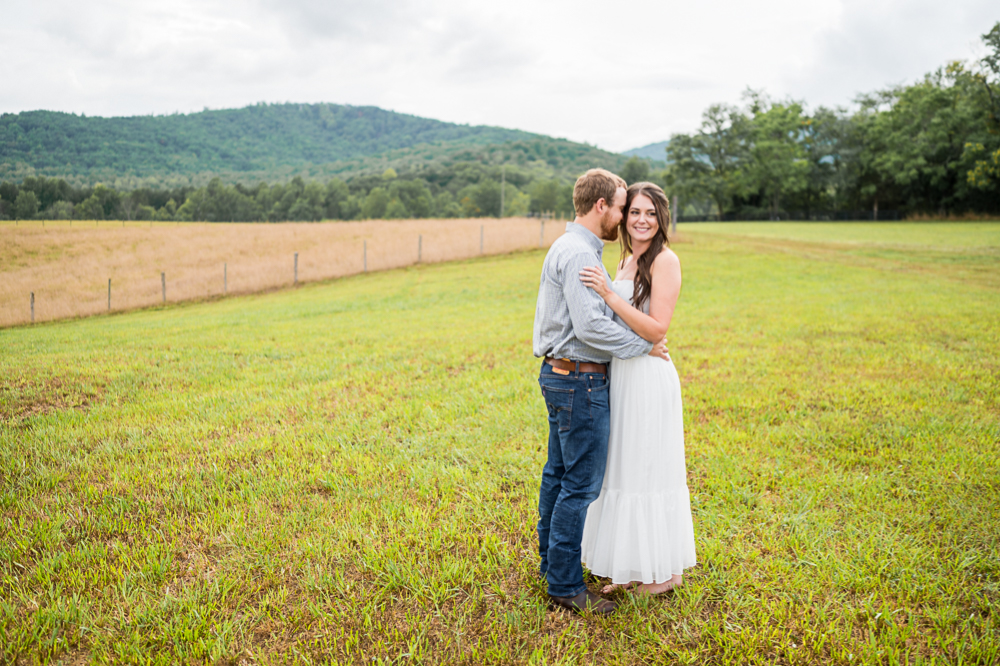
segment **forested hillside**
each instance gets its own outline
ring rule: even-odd
[[[239,109],[211,110],[190,114],[105,118],[40,110],[0,116],[0,180],[18,182],[29,176],[58,177],[79,188],[103,183],[118,188],[205,185],[212,177],[247,184],[263,181],[286,181],[297,175],[309,178],[328,178],[337,174],[380,173],[389,167],[405,171],[417,166],[444,166],[459,161],[482,161],[482,148],[511,143],[502,159],[524,165],[534,163],[545,171],[559,172],[585,168],[596,160],[616,163],[618,156],[587,146],[521,131],[491,127],[458,125],[369,107],[358,107],[329,104],[260,104]]]

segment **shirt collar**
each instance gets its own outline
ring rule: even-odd
[[[574,222],[567,222],[566,227],[566,233],[572,233],[580,235],[601,257],[603,256],[604,242],[592,232],[584,226]]]

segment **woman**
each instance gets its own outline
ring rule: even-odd
[[[697,563],[684,456],[682,408],[679,379],[672,362],[647,356],[626,360],[614,359],[609,372],[611,427],[606,474],[599,498],[589,506],[582,543],[582,560],[595,575],[612,579],[604,594],[619,588],[633,588],[640,593],[659,594],[682,584],[682,571]],[[621,230],[622,256],[613,285],[609,287],[601,267],[581,270],[581,280],[600,294],[619,318],[641,337],[652,342],[662,340],[668,330],[681,287],[679,258],[669,248],[666,232],[670,221],[669,203],[661,187],[644,181],[628,188]]]

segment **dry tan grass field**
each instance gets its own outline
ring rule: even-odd
[[[480,235],[484,254],[496,254],[549,245],[564,231],[565,222],[546,220],[543,227],[538,218],[477,219],[294,223],[180,223],[52,221],[6,222],[0,226],[0,327],[29,323],[31,319],[30,294],[34,292],[36,322],[108,312],[108,279],[112,280],[110,310],[118,311],[155,305],[163,301],[161,273],[165,273],[167,302],[263,291],[294,284],[294,254],[298,253],[298,282],[323,280],[363,272],[366,242],[367,270],[378,271],[417,263],[419,243],[420,261],[430,263],[473,257],[480,253]]]

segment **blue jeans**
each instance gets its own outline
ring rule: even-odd
[[[562,597],[574,596],[585,590],[581,560],[581,543],[587,508],[599,495],[605,473],[609,432],[609,382],[605,374],[572,372],[568,375],[556,374],[551,366],[543,362],[539,381],[548,412],[549,429],[548,459],[543,469],[540,492],[538,532],[541,575],[547,576],[549,595]]]

